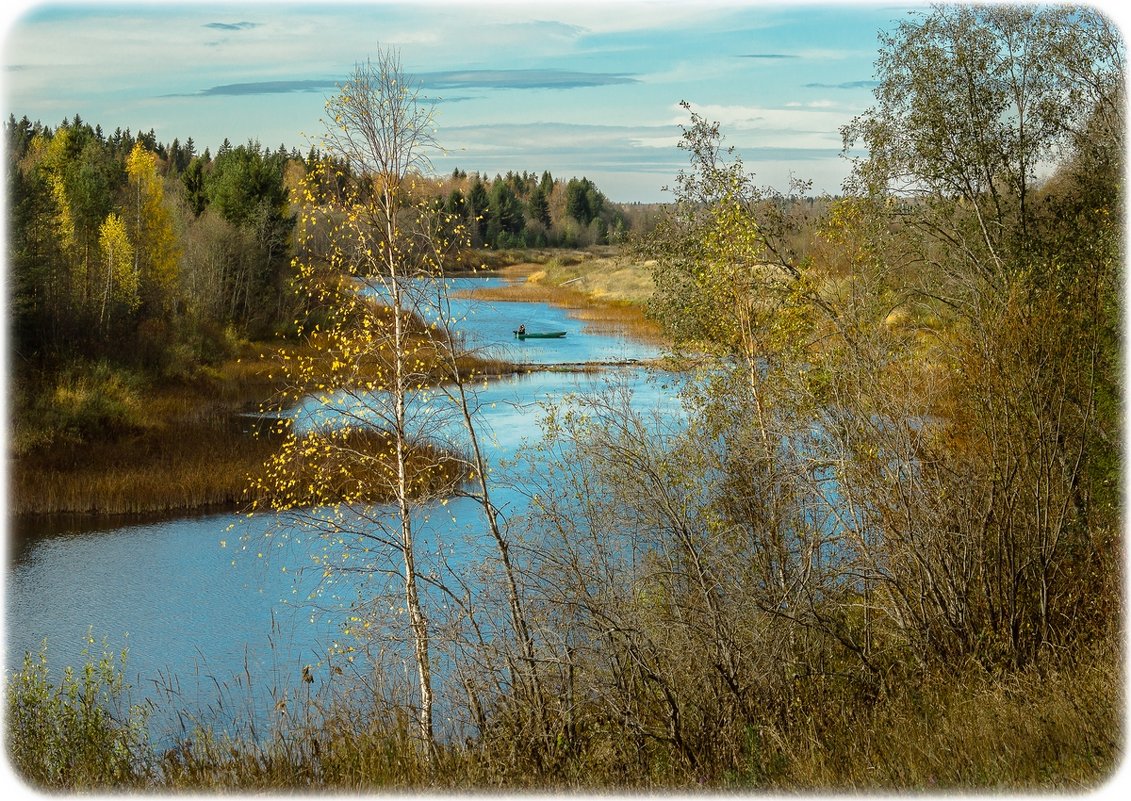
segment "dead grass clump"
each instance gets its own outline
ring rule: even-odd
[[[1121,674],[1115,646],[1100,643],[1069,664],[1035,666],[1013,675],[994,677],[975,667],[964,670],[942,670],[895,688],[893,693],[866,707],[849,702],[819,727],[785,734],[789,771],[779,779],[780,786],[846,790],[1007,791],[1093,790],[1113,775],[1122,750]]]
[[[386,503],[397,498],[398,467],[395,458],[395,442],[391,434],[370,427],[308,433],[303,436],[287,439],[255,480],[252,492],[256,505],[275,508],[301,508],[313,506]],[[407,481],[410,497],[422,497],[448,491],[468,477],[467,458],[426,444],[411,444],[407,454]]]

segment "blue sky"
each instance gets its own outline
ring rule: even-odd
[[[678,105],[685,99],[703,116],[717,122],[762,184],[784,188],[791,175],[813,180],[815,191],[837,192],[848,168],[840,153],[839,128],[870,105],[877,35],[923,5],[909,4],[617,1],[558,3],[478,2],[228,3],[29,3],[6,12],[3,46],[3,112],[53,125],[77,113],[90,124],[155,131],[160,141],[192,139],[199,149],[256,140],[272,148],[282,144],[305,151],[320,134],[324,101],[353,68],[382,46],[398,49],[404,69],[421,80],[423,95],[436,101],[437,140],[446,151],[432,158],[436,173],[449,173],[455,167],[487,174],[550,170],[555,177],[588,176],[614,201],[660,201],[686,158],[675,146],[687,114]]]

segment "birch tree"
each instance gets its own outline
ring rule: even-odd
[[[426,757],[435,749],[437,630],[447,617],[473,614],[462,596],[447,581],[438,533],[426,524],[432,514],[439,516],[460,483],[475,479],[483,488],[481,504],[487,509],[484,462],[472,438],[473,457],[465,454],[459,433],[472,430],[466,406],[452,405],[451,398],[467,401],[463,386],[468,377],[453,354],[443,278],[444,264],[467,239],[459,226],[432,203],[420,180],[429,168],[428,153],[434,145],[430,110],[417,96],[394,53],[386,51],[358,66],[328,104],[321,150],[328,155],[307,174],[301,194],[303,210],[298,227],[297,279],[311,311],[309,318],[295,321],[304,344],[291,353],[285,368],[291,385],[287,400],[312,407],[309,426],[283,424],[284,446],[257,490],[263,501],[321,535],[324,547],[315,560],[327,581],[345,572],[373,576],[372,595],[358,599],[348,634],[367,634],[394,659],[405,642],[413,675],[412,688],[405,688]],[[455,381],[457,390],[436,388],[440,380]]]
[[[135,270],[139,277],[141,294],[154,313],[169,311],[177,285],[179,255],[171,213],[165,205],[162,180],[157,170],[157,156],[137,142],[126,159],[126,171],[128,178],[128,195],[126,220],[132,235]]]
[[[139,283],[134,257],[134,249],[129,237],[126,224],[118,214],[110,213],[99,228],[99,247],[102,255],[100,267],[101,300],[98,324],[104,328],[108,325],[115,306],[119,304],[132,311],[139,303],[138,291]]]

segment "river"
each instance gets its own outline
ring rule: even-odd
[[[84,648],[94,655],[129,648],[126,673],[134,702],[153,704],[155,728],[175,733],[199,722],[220,722],[241,706],[262,714],[279,687],[295,686],[304,665],[322,665],[328,649],[341,638],[341,624],[350,604],[365,588],[349,581],[323,589],[320,571],[309,569],[315,537],[265,538],[276,522],[273,517],[222,513],[166,519],[56,520],[22,523],[10,529],[5,611],[6,669],[19,669],[25,652],[37,653],[45,640],[55,678],[64,665],[85,662]],[[594,391],[609,382],[631,387],[639,408],[674,407],[674,394],[645,368],[623,366],[658,355],[655,349],[622,335],[589,332],[565,310],[545,304],[470,301],[458,300],[468,344],[490,355],[532,365],[593,363],[618,364],[593,372],[538,371],[491,381],[479,390],[477,422],[487,441],[489,461],[499,465],[540,436],[541,402]],[[422,510],[435,538],[451,544],[462,540],[462,528],[477,526],[481,513],[466,501],[454,500],[440,509]],[[565,339],[516,341],[510,332],[522,322],[530,329],[567,330]],[[523,496],[500,486],[496,498],[508,515],[521,510]],[[498,278],[461,279],[455,289],[486,285]],[[315,413],[310,400],[294,412],[297,418]]]

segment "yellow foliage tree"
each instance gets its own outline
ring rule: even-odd
[[[139,278],[135,265],[135,254],[124,222],[118,214],[110,213],[99,228],[99,239],[102,295],[99,318],[99,326],[106,327],[115,305],[123,305],[130,309],[136,309],[139,302]]]
[[[136,270],[140,278],[140,294],[143,300],[155,310],[167,310],[176,287],[178,266],[177,242],[171,215],[164,202],[163,184],[157,169],[157,156],[137,142],[129,155],[126,164],[130,192],[128,207]]]

